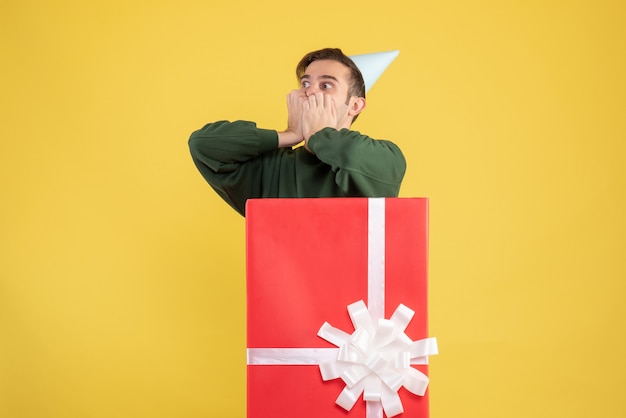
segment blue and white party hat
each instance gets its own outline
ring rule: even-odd
[[[354,55],[350,56],[361,72],[365,83],[365,89],[367,93],[377,80],[398,55],[399,53],[398,49],[393,51]]]

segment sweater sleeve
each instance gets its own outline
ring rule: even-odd
[[[406,170],[406,161],[401,151],[394,143],[384,140],[375,140],[358,132],[345,129],[338,131],[331,128],[324,128],[309,139],[308,145],[321,161],[331,166],[335,176],[335,182],[346,196],[389,197],[398,197],[400,186]]]
[[[278,135],[276,131],[257,128],[255,123],[244,121],[221,121],[211,123],[192,133],[188,142],[193,161],[204,178],[222,198],[243,216],[245,208],[245,200],[255,195],[258,191],[259,186],[255,182],[259,177],[256,157],[268,152],[278,149]]]
[[[261,154],[278,149],[278,136],[276,131],[257,128],[255,123],[244,121],[229,122],[224,121],[207,124],[201,129],[192,133],[189,142],[190,151],[194,160],[198,160],[214,172],[227,172],[237,168],[237,164],[247,161]]]

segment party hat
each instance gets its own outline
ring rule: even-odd
[[[399,54],[398,49],[393,51],[366,54],[354,55],[350,56],[361,72],[365,83],[365,89],[367,93],[380,76]]]

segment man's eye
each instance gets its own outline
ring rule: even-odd
[[[322,89],[328,89],[332,88],[332,84],[330,83],[322,83]]]
[[[303,81],[301,84],[303,88],[308,88],[310,85],[311,84],[307,81]]]

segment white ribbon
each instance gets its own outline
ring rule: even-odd
[[[348,309],[355,331],[349,334],[324,322],[317,335],[339,348],[247,348],[247,365],[319,365],[323,381],[340,378],[347,384],[335,402],[346,410],[351,410],[361,395],[366,402],[366,418],[383,418],[383,409],[388,418],[403,413],[403,406],[397,391],[403,386],[412,393],[423,397],[428,385],[428,377],[410,365],[428,364],[428,356],[438,353],[435,337],[412,341],[404,332],[415,312],[401,303],[390,319],[384,319],[385,271],[385,198],[368,198],[368,309],[362,300],[349,305]]]
[[[347,306],[355,331],[350,335],[324,322],[317,335],[339,347],[337,358],[320,363],[319,368],[324,381],[340,378],[347,384],[335,402],[349,412],[361,395],[374,415],[382,418],[381,406],[388,418],[404,412],[398,391],[402,386],[416,395],[423,396],[430,381],[426,375],[411,366],[411,364],[427,364],[427,356],[437,354],[436,338],[429,338],[416,341],[412,341],[404,332],[415,312],[401,303],[390,319],[379,318],[375,325],[365,304],[362,300]]]

